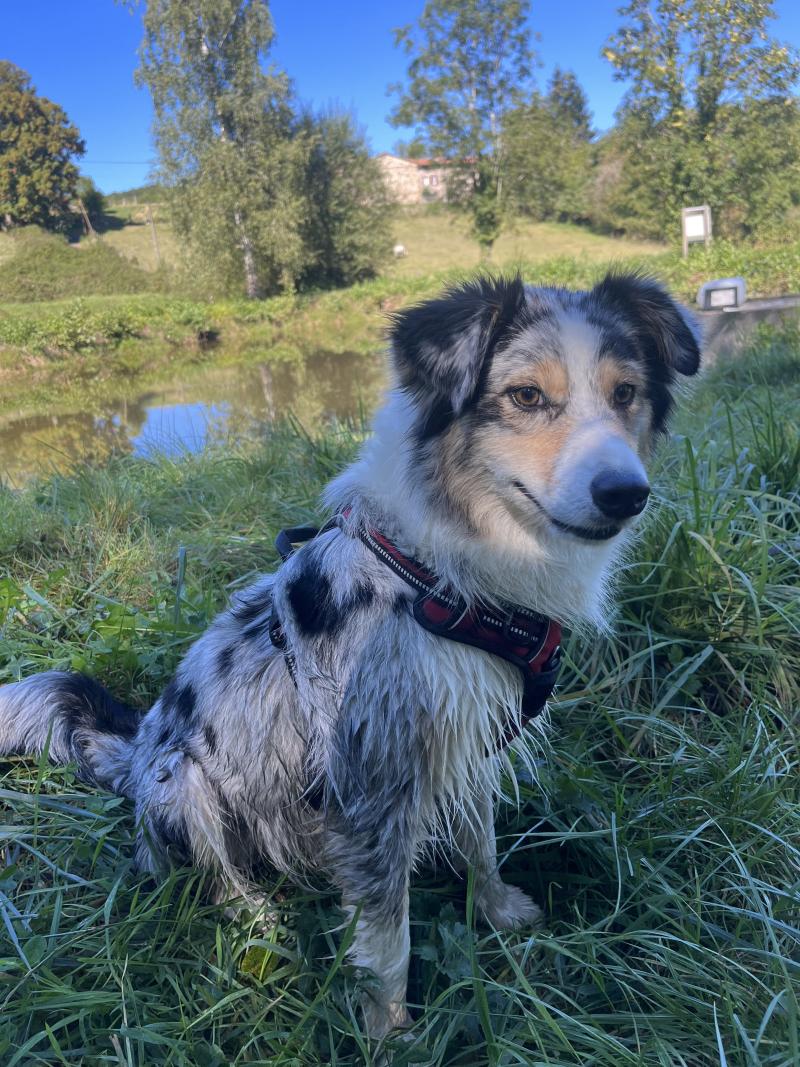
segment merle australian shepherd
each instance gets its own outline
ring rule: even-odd
[[[651,279],[616,272],[585,293],[527,286],[519,278],[475,280],[397,314],[390,330],[393,385],[358,460],[329,486],[324,501],[335,519],[272,573],[240,593],[189,651],[160,698],[144,716],[113,699],[97,682],[80,675],[52,671],[0,688],[0,753],[42,753],[57,762],[74,761],[84,780],[129,796],[136,806],[139,866],[155,874],[171,861],[205,866],[215,873],[220,894],[253,896],[264,867],[300,877],[323,871],[341,890],[344,912],[356,919],[351,959],[378,979],[363,1005],[367,1029],[376,1038],[407,1024],[406,987],[409,956],[408,881],[421,854],[433,842],[450,849],[457,866],[474,868],[477,907],[485,921],[498,929],[526,927],[540,916],[537,905],[498,874],[492,810],[505,776],[547,742],[545,698],[551,688],[560,623],[604,625],[609,579],[650,493],[644,464],[667,424],[677,375],[695,375],[700,361],[697,329],[688,315]]]

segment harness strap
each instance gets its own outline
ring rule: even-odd
[[[451,589],[441,587],[438,578],[416,559],[403,554],[395,544],[377,530],[361,526],[356,533],[367,548],[417,593],[412,608],[413,617],[418,624],[433,634],[486,651],[514,665],[522,674],[523,690],[519,725],[523,728],[543,710],[554,689],[561,662],[561,625],[556,621],[518,605],[499,605],[497,609],[471,605]],[[285,563],[298,546],[341,524],[341,519],[347,518],[350,509],[346,509],[320,529],[308,526],[290,528],[281,531],[276,539],[276,547]],[[288,672],[296,687],[296,660],[288,644],[278,614],[274,606],[269,634],[272,643],[284,656]],[[513,741],[518,732],[518,723],[510,722],[497,742],[498,751]]]
[[[521,671],[523,682],[521,717],[522,727],[542,712],[554,688],[560,667],[562,628],[558,622],[521,606],[503,605],[501,611],[469,605],[451,590],[438,588],[438,579],[418,561],[401,553],[397,546],[378,531],[362,527],[357,532],[361,540],[374,554],[418,593],[412,608],[413,617],[423,628],[436,635],[487,651],[511,663]],[[516,732],[510,723],[505,741],[510,741]]]
[[[321,533],[333,528],[336,523],[330,522],[322,529],[311,526],[303,526],[287,528],[279,532],[275,540],[275,546],[281,557],[283,562],[287,561],[295,551],[295,546],[313,539]]]

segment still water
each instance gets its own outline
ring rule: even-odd
[[[264,435],[274,420],[292,414],[310,431],[334,419],[357,419],[373,410],[385,380],[382,359],[354,354],[335,354],[310,358],[301,363],[181,368],[174,378],[146,388],[121,381],[111,399],[90,403],[80,410],[68,408],[23,415],[10,413],[0,419],[0,479],[15,486],[36,475],[66,470],[81,461],[101,462],[113,453],[125,452],[145,456],[158,452],[173,456],[202,449],[205,445],[223,440],[243,440]]]

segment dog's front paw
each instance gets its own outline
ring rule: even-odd
[[[363,1006],[366,1032],[372,1040],[379,1040],[389,1036],[395,1039],[404,1037],[403,1031],[413,1026],[413,1020],[405,1004],[401,1002],[379,1002],[366,995]]]
[[[516,886],[507,884],[496,878],[487,883],[476,897],[476,904],[485,922],[498,930],[517,930],[539,925],[543,916],[542,910],[529,896]]]

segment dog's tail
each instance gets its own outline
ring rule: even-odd
[[[54,763],[75,763],[80,777],[87,782],[122,794],[126,793],[134,739],[141,720],[140,712],[114,699],[98,682],[81,674],[50,670],[17,683],[0,686],[0,754],[41,755],[44,751]]]

